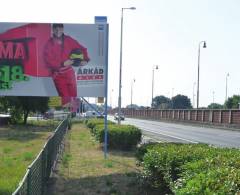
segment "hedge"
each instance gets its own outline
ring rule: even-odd
[[[96,125],[104,125],[104,119],[103,119],[91,118],[93,119],[89,119],[85,121],[86,124],[88,128],[90,128],[91,133],[95,135],[95,129],[94,129]],[[108,120],[108,125],[113,124],[115,124],[113,122]]]
[[[141,130],[134,126],[128,125],[120,125],[110,124],[112,125],[108,125],[108,147],[114,149],[129,150],[135,147],[141,140],[141,135],[142,137]],[[104,126],[100,124],[101,125],[96,125],[93,131],[93,135],[94,133],[96,138],[100,143],[102,143],[104,142]]]
[[[214,148],[207,145],[199,144],[179,144],[163,143],[165,144],[145,145],[139,149],[137,155],[143,166],[142,179],[144,183],[154,189],[158,189],[160,193],[189,194],[235,194],[240,191],[240,151],[236,149],[232,149]]]

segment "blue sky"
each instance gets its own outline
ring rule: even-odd
[[[110,26],[109,43],[109,101],[113,106],[117,106],[119,69],[120,37],[120,26],[121,8],[135,6],[137,10],[124,10],[124,17],[123,49],[122,104],[124,106],[130,104],[130,97],[131,83],[134,78],[136,79],[133,89],[133,103],[146,106],[151,104],[152,76],[152,69],[154,65],[158,65],[159,69],[155,72],[155,79],[154,96],[160,95],[170,96],[180,94],[186,95],[193,100],[193,87],[197,79],[197,66],[198,46],[200,41],[207,41],[207,48],[201,48],[200,77],[200,106],[206,106],[213,101],[213,91],[214,93],[214,102],[222,104],[225,100],[226,76],[229,72],[228,83],[228,96],[235,94],[240,94],[239,78],[240,68],[240,60],[239,56],[240,46],[240,30],[239,25],[240,11],[239,13],[240,3],[238,0],[153,0],[90,0],[84,1],[80,0],[56,1],[29,1],[25,0],[19,1],[8,0],[1,3],[1,8],[0,17],[2,22],[54,22],[77,23],[93,23],[96,15],[106,15]],[[194,89],[194,94],[196,94],[196,84]]]

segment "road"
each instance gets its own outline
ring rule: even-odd
[[[194,126],[163,122],[137,119],[126,118],[125,121],[122,121],[122,124],[130,124],[136,126],[142,130],[143,134],[156,140],[163,141],[171,142],[194,143],[205,143],[217,146],[219,147],[240,148],[240,130],[237,131],[222,129],[203,127]],[[109,120],[113,120],[113,117],[109,116]]]

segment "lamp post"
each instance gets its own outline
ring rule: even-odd
[[[153,98],[154,84],[154,71],[155,69],[158,70],[158,65],[154,65],[156,66],[153,66],[152,73],[152,97],[151,106],[153,109]]]
[[[199,77],[200,63],[200,47],[203,42],[203,48],[206,48],[206,41],[202,41],[199,43],[198,52],[198,70],[197,85],[197,110],[199,107]]]
[[[131,83],[131,113],[133,116],[133,106],[132,102],[133,94],[133,84],[134,84],[136,80],[134,78]]]
[[[121,13],[121,29],[120,44],[120,64],[119,79],[119,90],[118,105],[118,111],[120,117],[121,109],[121,95],[122,79],[122,47],[123,31],[123,11],[126,10],[134,10],[137,8],[133,7],[128,7],[130,8],[122,8]],[[119,116],[118,118],[118,124],[122,123],[121,122],[121,120]]]
[[[114,90],[115,89],[111,89],[111,91],[110,96],[111,94],[110,99],[110,106],[112,110],[112,94]]]
[[[226,78],[226,94],[225,101],[227,101],[228,95],[227,96],[228,88],[228,81],[229,73],[227,73]]]
[[[171,106],[173,110],[173,98],[174,92],[174,88],[172,88],[172,93],[171,102]]]
[[[214,102],[214,96],[215,92],[213,90],[213,99],[212,108],[213,110]]]
[[[131,83],[131,109],[133,106],[132,102],[133,92],[133,84],[134,84],[136,80],[134,78]]]
[[[193,109],[195,106],[195,93],[194,93],[196,82],[194,82],[193,85]]]

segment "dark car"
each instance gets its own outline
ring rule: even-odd
[[[114,119],[117,120],[120,118],[120,120],[125,120],[125,117],[123,113],[120,113],[120,116],[117,112],[116,114],[115,112]]]

